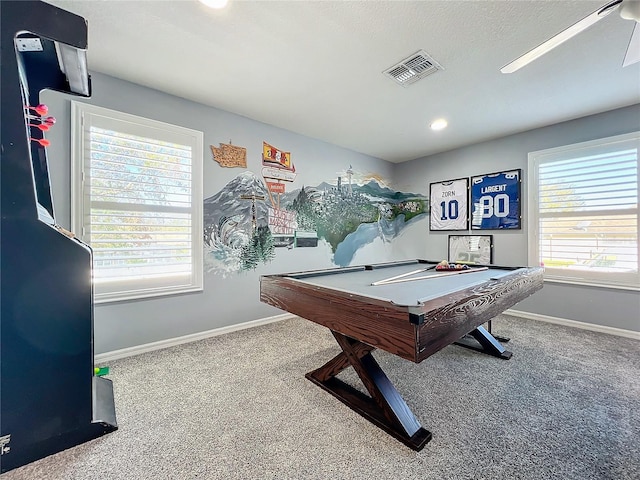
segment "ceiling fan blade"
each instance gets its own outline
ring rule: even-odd
[[[623,68],[627,66],[640,61],[640,23],[636,22],[625,57],[623,64]]]
[[[512,73],[523,67],[591,26],[619,7],[623,0],[614,0],[601,8],[580,20],[574,24],[515,60],[501,68],[501,73]]]

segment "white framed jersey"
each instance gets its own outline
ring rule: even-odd
[[[459,262],[486,265],[493,263],[493,235],[449,235],[448,242],[448,261],[451,263]]]
[[[433,183],[430,184],[430,230],[467,230],[468,226],[468,196],[469,182],[468,178],[465,178]]]
[[[520,201],[521,189],[521,169],[508,171],[483,175],[471,178],[471,203],[472,207],[471,222],[471,229],[521,229],[521,205]]]

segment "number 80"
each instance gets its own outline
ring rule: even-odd
[[[482,212],[482,218],[490,218],[493,216],[500,218],[507,217],[509,213],[509,204],[510,200],[507,194],[502,193],[494,196],[481,196],[478,204]]]

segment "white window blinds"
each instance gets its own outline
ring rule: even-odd
[[[94,273],[96,301],[118,300],[197,290],[202,290],[202,133],[191,130],[74,102],[73,119],[78,136],[75,140],[76,156],[74,173],[76,190],[73,201],[75,223],[73,227],[93,249]]]
[[[531,177],[530,229],[535,234],[531,240],[530,261],[544,264],[547,278],[552,279],[621,287],[640,288],[638,273],[638,164],[638,133],[571,146],[531,153],[529,157]]]

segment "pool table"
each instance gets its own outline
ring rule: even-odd
[[[467,270],[436,271],[437,262],[425,260],[406,261],[260,276],[260,297],[261,301],[329,328],[343,352],[321,367],[307,374],[307,378],[336,397],[351,408],[414,450],[421,450],[431,438],[431,433],[422,427],[398,392],[372,356],[374,349],[381,349],[418,364],[447,345],[460,341],[473,341],[477,350],[507,360],[512,354],[482,325],[543,287],[543,268],[537,267],[469,266]],[[340,371],[353,367],[371,396],[365,394],[336,378]]]

